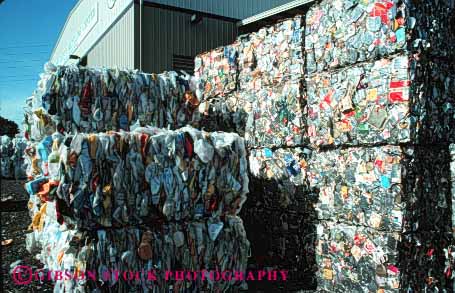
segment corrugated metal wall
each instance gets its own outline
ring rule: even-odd
[[[71,12],[61,32],[58,40],[51,55],[51,60],[54,64],[61,65],[68,62],[69,56],[72,54],[82,57],[86,55],[93,46],[111,27],[126,10],[133,6],[133,0],[116,0],[113,6],[109,7],[110,1],[102,0],[79,0]]]
[[[91,67],[103,67],[126,69],[135,69],[134,34],[135,27],[134,24],[134,6],[131,6],[125,13],[118,22],[114,24],[111,28],[89,52],[87,55],[87,65]]]
[[[214,48],[232,43],[235,39],[237,34],[237,28],[235,23],[217,19],[207,18],[204,17],[201,23],[193,25],[190,22],[191,14],[183,13],[165,9],[150,7],[144,7],[143,46],[143,71],[158,73],[167,70],[172,70],[172,59],[173,55],[188,56],[193,57],[199,53],[207,51]]]
[[[239,19],[243,19],[262,12],[287,3],[293,0],[146,0],[147,2],[151,2],[185,8],[218,15]]]

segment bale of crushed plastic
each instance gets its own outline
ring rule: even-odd
[[[72,211],[67,216],[76,219],[81,227],[100,226],[106,227],[136,224],[145,222],[152,217],[162,217],[168,220],[188,220],[216,216],[234,215],[239,212],[248,192],[247,158],[243,139],[236,134],[219,132],[207,133],[188,127],[173,131],[150,128],[139,128],[132,132],[114,132],[95,134],[79,134],[62,139],[55,135],[52,143],[41,143],[42,148],[37,147],[44,175],[49,176],[45,183],[37,184],[30,194],[39,196],[42,201],[59,198]]]
[[[198,103],[190,88],[190,76],[174,72],[167,72],[160,74],[146,74],[141,72],[106,69],[87,68],[72,66],[61,66],[57,67],[48,65],[46,71],[42,75],[34,95],[27,100],[26,122],[26,135],[32,139],[37,141],[57,130],[61,132],[71,133],[82,132],[87,133],[123,130],[127,131],[139,126],[150,125],[174,129],[185,126],[192,118],[192,113]]]

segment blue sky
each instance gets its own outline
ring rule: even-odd
[[[20,124],[23,118],[23,108],[25,99],[32,94],[44,65],[49,59],[60,32],[72,7],[76,4],[78,0],[5,0],[0,6],[0,26],[1,30],[0,37],[0,115],[17,123],[22,128]]]

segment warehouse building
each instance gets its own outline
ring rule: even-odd
[[[243,33],[257,25],[262,25],[267,17],[291,10],[307,0],[292,1],[288,0],[161,0],[80,0],[71,11],[56,43],[50,59],[55,64],[62,65],[76,62],[93,67],[104,66],[114,68],[141,69],[146,72],[158,72],[182,69],[192,72],[194,57],[199,53],[233,42],[239,33]]]

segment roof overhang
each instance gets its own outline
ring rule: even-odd
[[[292,17],[297,14],[302,14],[306,13],[309,4],[318,1],[316,0],[295,0],[290,2],[258,14],[247,18],[238,22],[237,25],[242,33],[245,33],[253,31],[258,27],[268,25],[275,22],[280,19]]]

